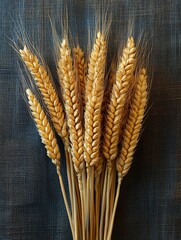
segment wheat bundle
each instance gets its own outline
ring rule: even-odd
[[[133,37],[129,37],[121,55],[118,59],[117,63],[112,64],[108,80],[106,85],[107,71],[107,58],[108,38],[104,33],[99,31],[96,35],[94,44],[88,60],[86,58],[83,50],[78,46],[71,49],[67,35],[58,45],[57,72],[61,89],[60,93],[63,101],[61,102],[55,89],[51,75],[45,66],[40,61],[36,55],[29,50],[27,45],[23,49],[19,49],[19,53],[27,69],[34,79],[35,83],[41,94],[42,100],[46,106],[45,110],[30,89],[28,88],[26,92],[30,109],[39,133],[47,151],[47,154],[56,166],[72,232],[73,239],[78,240],[110,240],[111,238],[115,214],[122,180],[129,170],[133,159],[133,155],[139,139],[141,129],[148,97],[147,73],[145,68],[137,66],[137,55],[138,49]],[[66,160],[70,202],[67,199],[69,194],[65,191],[63,180],[61,176],[60,160],[60,153],[55,133],[58,133],[57,137],[61,137],[65,145]]]

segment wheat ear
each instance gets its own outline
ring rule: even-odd
[[[98,32],[96,42],[94,45],[93,51],[91,54],[90,62],[88,71],[89,79],[87,79],[86,89],[86,93],[88,94],[86,103],[85,112],[85,125],[84,148],[84,157],[86,162],[87,168],[87,215],[90,216],[90,239],[92,239],[94,231],[94,170],[94,166],[99,167],[103,164],[100,160],[100,151],[99,153],[101,135],[102,129],[101,130],[102,111],[101,113],[102,108],[102,104],[104,93],[104,81],[106,60],[107,50],[107,44],[104,35]],[[99,168],[95,176],[99,177],[100,170]],[[96,55],[96,61],[94,58]],[[92,65],[92,61],[94,64]]]
[[[128,39],[127,44],[123,51],[123,55],[117,69],[116,74],[116,78],[114,83],[112,89],[110,96],[110,100],[108,104],[107,111],[105,119],[105,131],[103,139],[103,153],[108,162],[107,164],[111,166],[113,160],[117,157],[118,151],[118,141],[119,143],[121,125],[124,114],[124,108],[128,95],[131,82],[131,78],[132,78],[135,67],[135,62],[136,50],[134,40],[132,37]]]
[[[103,140],[103,154],[107,161],[108,174],[107,178],[108,178],[107,186],[106,203],[106,212],[104,234],[104,239],[108,238],[107,237],[108,222],[110,211],[110,192],[111,188],[114,162],[118,154],[118,145],[120,137],[120,134],[122,126],[122,120],[124,116],[125,106],[127,101],[130,88],[131,84],[131,80],[135,67],[136,48],[135,47],[134,39],[132,37],[128,39],[126,46],[123,50],[123,54],[118,65],[116,73],[116,78],[113,84],[112,89],[110,96],[110,100],[108,104],[105,118],[105,122]]]
[[[133,99],[131,105],[129,114],[125,129],[123,135],[122,147],[120,155],[117,160],[117,169],[119,178],[123,178],[127,173],[128,172],[132,162],[133,156],[139,137],[140,132],[142,125],[142,121],[144,116],[145,108],[147,101],[147,76],[146,71],[143,67],[140,72],[137,80],[136,87]]]
[[[73,69],[73,65],[70,47],[69,47],[67,39],[63,39],[59,48],[60,52],[60,56],[59,58],[58,65],[59,77],[61,77],[60,81],[63,84],[62,89],[62,93],[66,112],[67,122],[70,137],[71,151],[72,160],[74,164],[74,168],[78,178],[79,183],[79,187],[81,198],[82,210],[84,213],[83,198],[83,185],[82,177],[84,168],[83,143],[83,129],[82,125],[81,112],[79,100],[78,84],[75,77],[75,73]],[[74,196],[75,203],[74,206],[74,210],[80,214],[80,208],[78,211],[76,201],[76,196]],[[75,218],[74,220],[77,225],[77,221]],[[75,225],[77,228],[82,226]],[[82,218],[84,218],[83,213],[82,214]]]
[[[135,91],[130,108],[130,110],[127,122],[123,133],[122,148],[119,156],[118,157],[116,167],[117,165],[118,177],[118,184],[114,207],[111,219],[111,221],[107,240],[111,239],[111,234],[113,226],[113,223],[117,205],[120,189],[121,182],[123,177],[126,175],[130,168],[132,161],[134,152],[138,142],[142,125],[142,123],[145,112],[148,96],[147,87],[147,76],[145,68],[141,69],[136,82]]]
[[[40,104],[30,89],[27,89],[26,92],[28,99],[28,100],[32,115],[36,124],[37,129],[41,138],[42,142],[45,146],[47,153],[48,157],[52,159],[53,164],[55,164],[59,178],[61,188],[68,215],[71,228],[73,234],[73,226],[71,217],[71,213],[69,208],[65,190],[60,170],[60,161],[61,155],[60,157],[60,152],[55,135],[51,126],[45,114],[45,113]]]
[[[23,50],[19,50],[21,57],[35,81],[35,82],[39,89],[43,97],[43,98],[48,110],[55,129],[58,134],[62,139],[63,141],[67,143],[68,141],[68,137],[66,123],[64,111],[57,94],[53,86],[51,77],[50,76],[43,65],[40,64],[38,59],[36,55],[34,55],[30,50],[29,51],[25,45]]]
[[[81,98],[83,109],[85,105],[85,70],[86,72],[85,67],[85,62],[84,53],[82,49],[78,46],[77,47],[73,49],[75,61],[76,68],[77,70],[79,83],[81,95]]]

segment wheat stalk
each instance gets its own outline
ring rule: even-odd
[[[142,67],[138,76],[135,88],[135,92],[133,97],[127,122],[124,130],[122,144],[122,148],[119,156],[118,157],[116,167],[117,167],[118,175],[118,183],[117,192],[115,200],[114,207],[111,220],[108,236],[108,240],[111,238],[111,235],[115,213],[119,195],[121,182],[123,177],[126,175],[130,168],[132,161],[134,152],[138,142],[142,125],[143,118],[145,113],[145,109],[147,102],[148,95],[147,88],[147,77],[146,70]]]
[[[112,172],[114,164],[114,160],[115,160],[118,154],[118,146],[119,142],[122,123],[122,120],[124,116],[125,105],[127,101],[131,84],[131,80],[135,67],[136,48],[135,47],[134,39],[131,37],[129,37],[126,46],[123,50],[123,54],[118,65],[116,73],[116,78],[113,84],[112,89],[110,95],[110,100],[108,104],[105,118],[105,122],[103,140],[103,154],[107,161],[108,175],[104,178],[108,177],[107,187],[106,202],[107,200],[106,207],[106,215],[105,219],[106,219],[104,231],[104,239],[106,239],[107,235],[108,222],[110,209],[110,193],[112,178],[113,173]]]
[[[84,147],[84,157],[86,162],[87,168],[87,215],[90,216],[90,238],[91,240],[93,235],[94,229],[94,220],[93,222],[94,214],[94,166],[99,166],[103,163],[100,160],[100,151],[99,153],[101,135],[102,131],[101,126],[102,114],[101,112],[104,93],[104,81],[106,60],[107,50],[107,44],[104,35],[99,32],[97,35],[96,43],[94,45],[93,51],[92,51],[88,70],[88,74],[86,86],[86,90],[87,98],[85,110],[85,119],[84,117],[85,124]],[[96,175],[98,177],[100,170],[100,168]],[[96,55],[96,63],[94,58]],[[91,63],[94,62],[94,64]]]
[[[36,124],[37,129],[41,138],[42,142],[45,146],[47,153],[48,157],[51,159],[53,164],[55,164],[59,178],[61,188],[68,215],[71,228],[73,234],[73,227],[70,210],[69,208],[65,190],[60,170],[60,159],[61,157],[60,152],[55,135],[51,126],[45,114],[45,113],[40,104],[33,93],[32,93],[30,89],[27,89],[26,92],[28,99],[29,104],[31,111],[31,113]]]
[[[84,218],[83,192],[82,179],[84,168],[84,161],[83,150],[84,152],[83,143],[83,131],[80,106],[79,99],[78,84],[75,77],[75,73],[73,70],[73,66],[71,52],[70,48],[66,39],[63,40],[59,48],[60,52],[60,57],[58,62],[59,74],[61,78],[60,82],[63,82],[62,91],[63,98],[66,112],[68,129],[69,130],[71,149],[72,160],[74,164],[74,168],[77,174],[78,179],[81,198],[82,210],[82,218]],[[77,211],[76,201],[74,205],[74,210]],[[76,223],[78,221],[75,219]]]
[[[53,86],[51,77],[50,76],[43,65],[40,64],[38,59],[36,55],[34,55],[25,45],[23,50],[20,49],[19,52],[21,56],[21,57],[35,81],[35,82],[39,89],[43,97],[45,103],[47,107],[52,121],[55,129],[58,134],[62,139],[64,142],[68,144],[68,137],[66,123],[64,111],[57,94]]]

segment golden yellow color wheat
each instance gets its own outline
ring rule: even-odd
[[[123,55],[117,69],[115,82],[113,84],[112,90],[110,96],[110,100],[108,104],[107,111],[105,119],[105,130],[103,140],[103,153],[106,159],[107,159],[107,163],[111,169],[112,161],[117,158],[118,152],[118,146],[120,135],[122,120],[124,113],[124,108],[128,95],[131,83],[131,79],[135,68],[135,62],[136,50],[134,40],[132,37],[128,39],[127,44],[123,51]]]
[[[40,64],[38,59],[36,55],[34,55],[30,50],[29,51],[25,45],[23,50],[19,50],[21,57],[35,81],[35,82],[39,89],[43,97],[45,103],[47,107],[52,121],[55,129],[60,137],[62,137],[62,141],[67,141],[67,129],[64,111],[57,94],[53,86],[51,77],[49,75],[44,66]]]
[[[70,48],[66,39],[64,39],[61,44],[60,48],[59,69],[62,78],[63,84],[62,92],[66,113],[67,119],[67,123],[69,130],[70,139],[71,147],[72,159],[74,163],[75,170],[79,178],[82,171],[84,165],[83,152],[83,132],[81,118],[81,114],[79,100],[79,95],[77,82],[75,78],[75,73],[73,70],[73,66],[71,52]]]
[[[60,153],[56,138],[52,128],[40,104],[30,89],[27,89],[26,92],[28,99],[29,104],[31,111],[31,113],[33,117],[37,127],[38,132],[41,137],[42,143],[44,144],[47,151],[47,154],[50,159],[51,157],[52,162],[56,165],[58,175],[60,175]]]
[[[117,167],[118,175],[120,179],[124,177],[126,175],[130,168],[132,161],[134,152],[139,138],[140,132],[142,125],[142,121],[144,116],[146,104],[147,104],[147,76],[146,71],[143,67],[140,72],[138,76],[135,88],[135,91],[131,105],[129,114],[125,129],[124,130],[122,144],[122,148],[120,154],[120,155],[117,160]]]
[[[88,69],[86,70],[85,58],[83,50],[78,46],[71,50],[67,35],[60,43],[56,35],[54,41],[57,48],[58,57],[57,68],[58,75],[62,97],[61,102],[58,96],[52,77],[39,55],[35,55],[25,46],[19,53],[27,68],[34,79],[37,87],[41,93],[41,103],[46,105],[45,110],[31,90],[27,88],[26,92],[30,109],[42,141],[45,146],[48,155],[56,167],[69,220],[73,239],[78,240],[99,239],[110,240],[112,233],[114,220],[119,197],[122,179],[126,175],[130,168],[139,138],[147,102],[148,97],[147,74],[145,68],[139,69],[138,74],[135,73],[137,51],[133,37],[129,37],[122,54],[119,58],[118,62],[112,62],[109,74],[107,71],[107,49],[108,45],[107,41],[108,37],[106,27],[103,32],[98,32],[89,57]],[[65,143],[66,168],[70,202],[68,200],[60,170],[61,156],[55,133],[55,130]]]
[[[84,150],[84,154],[86,163],[91,166],[99,164],[100,160],[100,151],[99,153],[100,145],[100,141],[102,130],[101,126],[102,122],[101,121],[102,117],[101,114],[101,110],[104,93],[104,82],[105,70],[107,51],[107,44],[104,35],[99,32],[97,35],[96,43],[94,45],[93,51],[91,55],[90,63],[95,63],[93,64],[89,64],[89,79],[87,79],[86,90],[87,95],[88,93],[88,99],[86,103],[85,114],[85,127]]]
[[[83,109],[85,105],[85,62],[84,53],[82,49],[78,46],[77,47],[73,49],[75,59],[75,63],[77,71],[79,84],[81,94],[81,98]]]

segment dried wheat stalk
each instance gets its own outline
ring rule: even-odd
[[[79,210],[79,215],[82,210],[82,218],[84,218],[83,213],[84,215],[84,209],[83,184],[82,178],[84,169],[83,146],[83,130],[81,114],[81,106],[79,100],[78,84],[75,77],[75,73],[73,69],[73,65],[70,46],[69,48],[67,39],[63,39],[60,48],[60,54],[58,67],[59,75],[63,83],[62,90],[62,94],[64,102],[66,112],[67,122],[69,133],[71,148],[71,152],[72,160],[74,164],[74,168],[76,172],[78,178],[80,194],[81,198],[82,209]],[[74,206],[74,210],[77,211],[77,203],[75,202]],[[74,200],[77,201],[76,194]],[[77,222],[77,219],[74,220]]]
[[[146,70],[142,67],[138,76],[136,84],[135,89],[134,95],[131,103],[130,110],[125,129],[123,135],[122,146],[120,154],[117,160],[118,182],[117,192],[114,205],[114,209],[112,214],[110,227],[109,230],[107,237],[108,240],[111,239],[111,235],[113,226],[113,222],[119,195],[121,182],[123,177],[126,175],[130,168],[132,161],[134,152],[137,145],[140,134],[141,129],[142,127],[142,123],[145,112],[145,108],[147,103],[148,94],[147,87],[148,89],[147,82],[147,77]]]
[[[107,176],[108,180],[107,184],[106,209],[106,219],[104,231],[104,235],[106,238],[107,234],[108,223],[110,208],[110,192],[113,188],[112,183],[112,176],[116,173],[112,173],[114,165],[114,161],[118,154],[118,144],[120,140],[120,135],[122,122],[124,115],[125,107],[128,97],[131,84],[131,81],[135,67],[136,48],[135,47],[134,39],[130,37],[128,39],[126,47],[124,48],[122,58],[120,58],[117,69],[114,84],[113,82],[112,90],[110,94],[110,100],[108,104],[105,119],[105,130],[103,140],[103,153],[107,161],[107,170],[108,168]]]
[[[33,93],[32,93],[30,89],[27,89],[26,92],[28,99],[29,104],[31,111],[31,113],[36,124],[38,132],[41,137],[42,142],[45,146],[47,153],[48,157],[51,158],[53,164],[55,164],[59,178],[63,196],[66,207],[67,213],[68,213],[69,221],[71,226],[72,232],[73,234],[73,227],[70,210],[69,208],[65,190],[60,170],[60,161],[61,155],[60,157],[60,152],[55,135],[51,126],[45,114],[45,113],[40,104]]]
[[[101,114],[101,110],[104,93],[104,80],[106,60],[107,48],[107,44],[104,35],[99,32],[97,35],[96,43],[94,45],[93,52],[92,50],[88,71],[88,75],[86,85],[86,94],[87,99],[85,109],[85,115],[84,119],[85,123],[84,149],[84,156],[87,167],[87,215],[90,215],[90,236],[91,239],[94,229],[93,222],[91,222],[91,219],[93,219],[94,209],[94,166],[99,165],[100,163],[100,154],[99,150],[100,146],[100,140],[102,131],[101,130],[101,121],[102,117]],[[96,61],[94,58],[96,55]],[[92,199],[89,201],[89,197]]]

